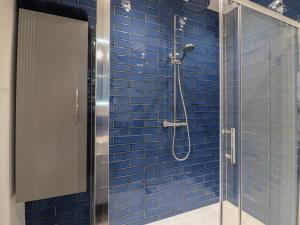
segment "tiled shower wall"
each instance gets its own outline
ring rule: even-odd
[[[206,11],[199,14],[195,14],[182,11],[178,1],[168,0],[132,0],[133,11],[128,13],[120,7],[120,0],[112,0],[111,29],[111,83],[110,132],[110,224],[135,224],[140,225],[207,205],[218,201],[219,180],[218,167],[218,112],[219,108],[218,91],[218,15],[211,11]],[[168,58],[172,45],[172,31],[171,22],[175,12],[188,17],[188,22],[184,34],[180,34],[182,43],[193,43],[198,47],[186,60],[182,77],[182,83],[188,114],[192,140],[192,152],[188,160],[184,162],[176,162],[171,155],[171,128],[162,128],[162,120],[167,119],[172,120],[172,71]],[[90,220],[89,192],[26,203],[26,225],[62,224],[67,225],[88,225]],[[83,8],[88,12],[91,26],[95,24],[96,4],[95,0],[57,0],[59,3]],[[179,130],[177,134],[177,151],[184,154],[187,149],[186,130]],[[182,114],[182,108],[179,103],[179,118],[183,119]]]
[[[207,10],[198,14],[183,11],[179,1],[165,0],[132,0],[132,12],[126,12],[120,5],[120,0],[112,0],[111,27],[111,70],[110,149],[110,224],[116,225],[123,224],[141,225],[204,206],[218,201],[219,181],[218,117],[219,113],[218,64],[218,14]],[[176,162],[171,154],[171,146],[172,128],[162,128],[163,119],[172,120],[172,101],[173,75],[168,56],[172,48],[172,20],[175,13],[187,17],[188,21],[184,33],[179,34],[181,43],[194,43],[197,47],[193,53],[187,56],[181,75],[191,134],[192,150],[189,159],[184,162]],[[186,153],[187,147],[186,131],[178,128],[176,146],[176,150],[181,157]],[[183,119],[182,106],[178,97],[179,118]]]

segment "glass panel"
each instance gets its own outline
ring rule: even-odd
[[[238,155],[239,149],[236,147],[236,155],[232,150],[232,144],[239,144],[232,142],[232,129],[234,127],[237,135],[239,132],[239,112],[240,104],[239,106],[240,92],[239,80],[238,49],[237,43],[238,37],[238,8],[235,8],[223,14],[223,65],[222,88],[222,147],[222,216],[222,225],[237,225],[239,222],[239,212],[238,208],[239,204],[239,170]],[[235,157],[236,162],[235,163],[232,157]]]
[[[298,67],[298,47],[297,32],[295,28],[242,6],[242,79],[242,109],[242,159],[241,163],[242,171],[241,189],[242,203],[242,224],[292,225],[296,223],[296,204],[297,196],[296,192],[297,176],[296,122],[296,112],[295,80]]]
[[[288,17],[297,21],[300,21],[300,1],[298,0],[250,0],[252,1],[263,6],[267,8],[271,8],[276,11]]]

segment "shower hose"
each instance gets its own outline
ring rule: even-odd
[[[179,90],[182,104],[185,118],[187,132],[188,140],[188,151],[186,155],[182,158],[180,158],[176,155],[175,150],[176,129],[176,126],[173,127],[173,131],[172,148],[172,153],[174,158],[178,161],[184,161],[189,157],[191,150],[191,145],[190,132],[188,122],[187,113],[184,99],[181,84],[180,71],[180,67],[178,64],[177,69],[178,70],[174,69],[175,74],[177,70],[177,75]],[[175,120],[174,122],[176,122],[176,117]],[[175,67],[177,66],[175,65],[174,65]],[[175,75],[176,77],[176,74]]]

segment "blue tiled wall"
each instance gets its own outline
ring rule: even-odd
[[[199,14],[183,11],[176,0],[132,0],[132,12],[127,12],[121,7],[120,0],[112,0],[111,17],[111,75],[110,144],[110,225],[128,224],[133,225],[141,225],[204,206],[218,201],[219,180],[218,117],[219,113],[218,64],[218,14],[208,10]],[[166,119],[172,120],[172,81],[173,77],[171,65],[168,61],[168,56],[172,48],[172,20],[175,13],[187,17],[188,21],[184,33],[179,34],[181,43],[192,43],[197,46],[196,50],[187,57],[183,67],[182,82],[191,132],[192,150],[191,155],[186,162],[176,162],[171,155],[171,146],[172,128],[162,128],[162,121]],[[177,152],[185,154],[187,149],[186,131],[178,129],[177,136]],[[182,108],[178,97],[179,117],[183,119]]]
[[[111,77],[110,142],[110,224],[132,224],[140,225],[207,205],[218,201],[219,180],[218,155],[218,102],[218,14],[207,10],[199,15],[182,11],[176,0],[132,0],[133,11],[127,14],[120,6],[120,0],[112,0],[111,29],[112,40],[111,57]],[[186,101],[192,140],[192,152],[190,158],[184,162],[176,162],[171,155],[171,129],[162,127],[162,119],[172,119],[172,70],[168,58],[172,44],[172,31],[171,22],[174,12],[189,17],[185,32],[180,38],[183,43],[193,43],[198,47],[186,60],[183,70],[182,78],[184,95]],[[89,224],[90,219],[89,192],[26,203],[26,225],[62,224],[69,225],[79,224],[84,225]],[[91,24],[95,24],[95,0],[81,1],[73,0],[57,1],[61,3],[83,8],[88,11]],[[185,130],[179,130],[177,134],[177,151],[184,154],[187,150]],[[179,116],[183,119],[182,110],[179,104]]]
[[[70,195],[31,202],[26,202],[25,207],[26,225],[56,225],[60,224],[67,225],[90,225],[90,196],[89,187],[90,161],[88,161],[88,169],[87,192]],[[92,31],[95,27],[96,15],[96,0],[51,0],[54,2],[65,5],[82,8],[88,13],[89,19],[89,25]],[[88,71],[90,75],[88,79],[88,101],[89,105],[88,110],[88,115],[90,115],[92,108],[90,107],[92,103],[92,96],[94,84],[91,78],[91,71]],[[88,144],[87,149],[88,159],[90,159],[92,146],[89,144],[92,143],[93,136],[90,132],[88,135]],[[91,124],[93,124],[90,117],[88,119],[88,130],[91,131]],[[89,59],[89,64],[93,62]],[[91,68],[91,65],[88,66]]]

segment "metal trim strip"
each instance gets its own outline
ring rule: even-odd
[[[97,0],[97,9],[96,40],[96,91],[95,95],[96,99],[95,112],[95,152],[94,184],[94,210],[95,214],[94,219],[96,225],[108,225],[109,223],[108,213],[109,197],[109,107],[110,85],[110,24],[111,0]]]

